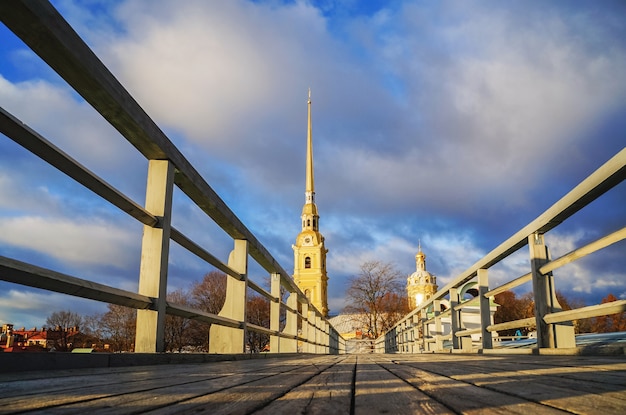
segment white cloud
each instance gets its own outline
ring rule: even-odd
[[[12,83],[2,76],[0,66],[0,99],[2,107],[39,134],[92,171],[115,184],[125,187],[130,183],[137,189],[136,179],[132,175],[138,172],[145,174],[147,163],[142,162],[142,157],[98,114],[87,104],[72,94],[69,87],[62,87],[40,79]]]
[[[177,5],[170,2],[130,1],[119,8],[118,14],[128,33],[117,38],[107,53],[120,77],[142,104],[156,119],[185,133],[188,138],[214,150],[223,151],[234,146],[255,146],[254,140],[275,122],[281,119],[288,124],[288,108],[298,96],[303,103],[307,87],[311,81],[312,70],[306,68],[318,58],[329,59],[325,54],[320,54],[320,48],[332,42],[324,32],[324,21],[316,9],[303,2],[277,7],[270,5],[242,1],[212,2],[192,1]]]
[[[82,315],[88,315],[105,311],[105,305],[102,303],[77,298],[55,293],[47,293],[34,290],[6,289],[8,290],[0,290],[0,324],[8,323],[16,325],[16,329],[22,326],[28,328],[45,326],[46,318],[54,312],[68,310],[76,312]]]
[[[1,242],[11,246],[29,249],[69,263],[87,265],[106,265],[121,268],[127,267],[133,263],[133,240],[139,240],[140,236],[134,235],[130,231],[117,227],[113,224],[97,220],[85,221],[76,221],[66,218],[52,218],[37,216],[21,216],[0,218],[0,227],[2,231],[0,238]]]
[[[408,2],[394,17],[372,25],[369,30],[379,32],[372,55],[386,64],[380,69],[404,86],[409,103],[399,117],[401,123],[387,140],[402,143],[397,155],[374,151],[376,144],[369,135],[359,136],[359,148],[350,150],[348,142],[339,148],[343,165],[350,165],[347,183],[361,179],[369,185],[359,196],[382,195],[374,204],[386,199],[391,206],[414,201],[416,193],[428,195],[428,202],[436,207],[461,200],[472,206],[488,194],[489,200],[507,207],[518,207],[526,202],[528,192],[536,188],[544,175],[554,172],[555,166],[573,171],[585,156],[576,150],[588,130],[603,121],[608,111],[624,102],[626,95],[626,51],[623,44],[616,44],[609,38],[607,48],[591,48],[585,38],[599,35],[597,26],[543,6],[513,10],[482,5],[430,6]],[[438,13],[437,24],[433,24],[428,13]]]
[[[0,209],[11,210],[18,210],[21,212],[41,212],[42,210],[55,211],[58,209],[58,198],[50,194],[48,188],[41,186],[37,187],[27,194],[22,187],[28,185],[24,182],[24,178],[17,179],[14,171],[11,175],[6,171],[0,167],[0,195],[3,195],[0,199]]]

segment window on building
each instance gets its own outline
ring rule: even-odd
[[[306,258],[305,256],[305,268],[311,268],[311,258],[307,256]]]

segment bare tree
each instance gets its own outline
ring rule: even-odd
[[[190,345],[192,342],[192,320],[170,315],[167,315],[165,319],[165,351],[176,351],[181,352],[186,345]],[[191,305],[188,293],[181,288],[167,295],[167,300],[180,305]]]
[[[194,283],[191,289],[191,297],[195,306],[206,312],[214,314],[218,314],[222,308],[225,301],[227,274],[217,271],[212,271],[204,275],[202,281]]]
[[[126,307],[112,304],[108,304],[108,311],[102,315],[101,324],[102,335],[107,339],[110,345],[110,350],[114,352],[125,351],[133,351],[133,347],[136,328],[136,310]]]
[[[346,312],[358,314],[363,317],[363,323],[371,337],[376,338],[387,328],[393,325],[400,318],[395,310],[401,307],[403,295],[401,280],[401,275],[392,264],[378,261],[369,261],[362,264],[360,274],[349,279],[349,287],[346,293],[348,305],[345,309]]]
[[[250,295],[248,298],[246,308],[247,316],[246,318],[247,322],[262,327],[269,328],[270,312],[270,306],[269,302],[266,298],[259,295]],[[264,350],[265,346],[269,345],[269,335],[248,330],[247,332],[246,341],[251,353],[258,353]]]
[[[204,275],[202,280],[193,284],[190,291],[190,298],[192,306],[208,313],[214,314],[218,314],[224,305],[226,293],[227,275],[219,271],[211,271]],[[208,351],[208,340],[210,325],[192,320],[190,330],[190,343],[195,346],[200,350]]]
[[[53,312],[46,320],[47,327],[56,333],[55,344],[55,349],[62,351],[68,351],[68,335],[70,329],[75,328],[76,333],[83,322],[82,316],[77,313],[68,310],[64,311]]]
[[[388,293],[382,297],[380,302],[384,317],[381,320],[381,333],[391,329],[396,323],[411,311],[407,295],[404,293]]]

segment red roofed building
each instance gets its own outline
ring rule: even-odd
[[[44,351],[57,350],[62,351],[71,350],[73,342],[79,333],[78,327],[74,327],[66,329],[59,327],[52,329],[43,327],[40,329],[34,328],[27,330],[23,327],[19,329],[14,329],[12,324],[3,324],[0,336],[0,351],[5,352],[38,351]]]

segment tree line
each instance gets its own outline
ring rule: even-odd
[[[494,314],[494,323],[499,323],[527,318],[534,317],[534,301],[532,292],[527,293],[518,297],[513,291],[505,291],[495,296],[494,300],[499,306]],[[611,332],[626,331],[626,312],[616,314],[591,318],[576,320],[572,321],[576,334],[585,333],[604,333]],[[583,307],[586,305],[584,301],[579,299],[566,298],[560,291],[556,291],[556,296],[559,303],[564,311]],[[499,331],[499,334],[503,336],[515,336],[517,334],[517,329]],[[601,300],[601,304],[616,301],[617,299],[613,294],[609,294]],[[536,330],[535,326],[519,329],[521,334],[526,335],[531,331]]]
[[[80,336],[69,337],[70,333],[65,333],[57,342],[56,349],[60,351],[67,350],[71,347],[90,347],[95,344],[98,350],[113,352],[124,352],[133,351],[136,327],[136,310],[123,306],[107,304],[107,312],[84,316],[71,311],[60,311],[52,313],[46,320],[47,327],[80,327]],[[167,301],[213,314],[219,314],[225,300],[227,275],[218,271],[212,271],[204,275],[203,279],[192,284],[189,289],[179,289],[167,294]],[[167,315],[165,322],[165,351],[170,352],[208,352],[210,324],[175,316]],[[269,327],[269,300],[255,293],[249,293],[246,306],[247,322],[264,327]],[[246,350],[252,353],[263,351],[269,344],[269,335],[246,331]]]

